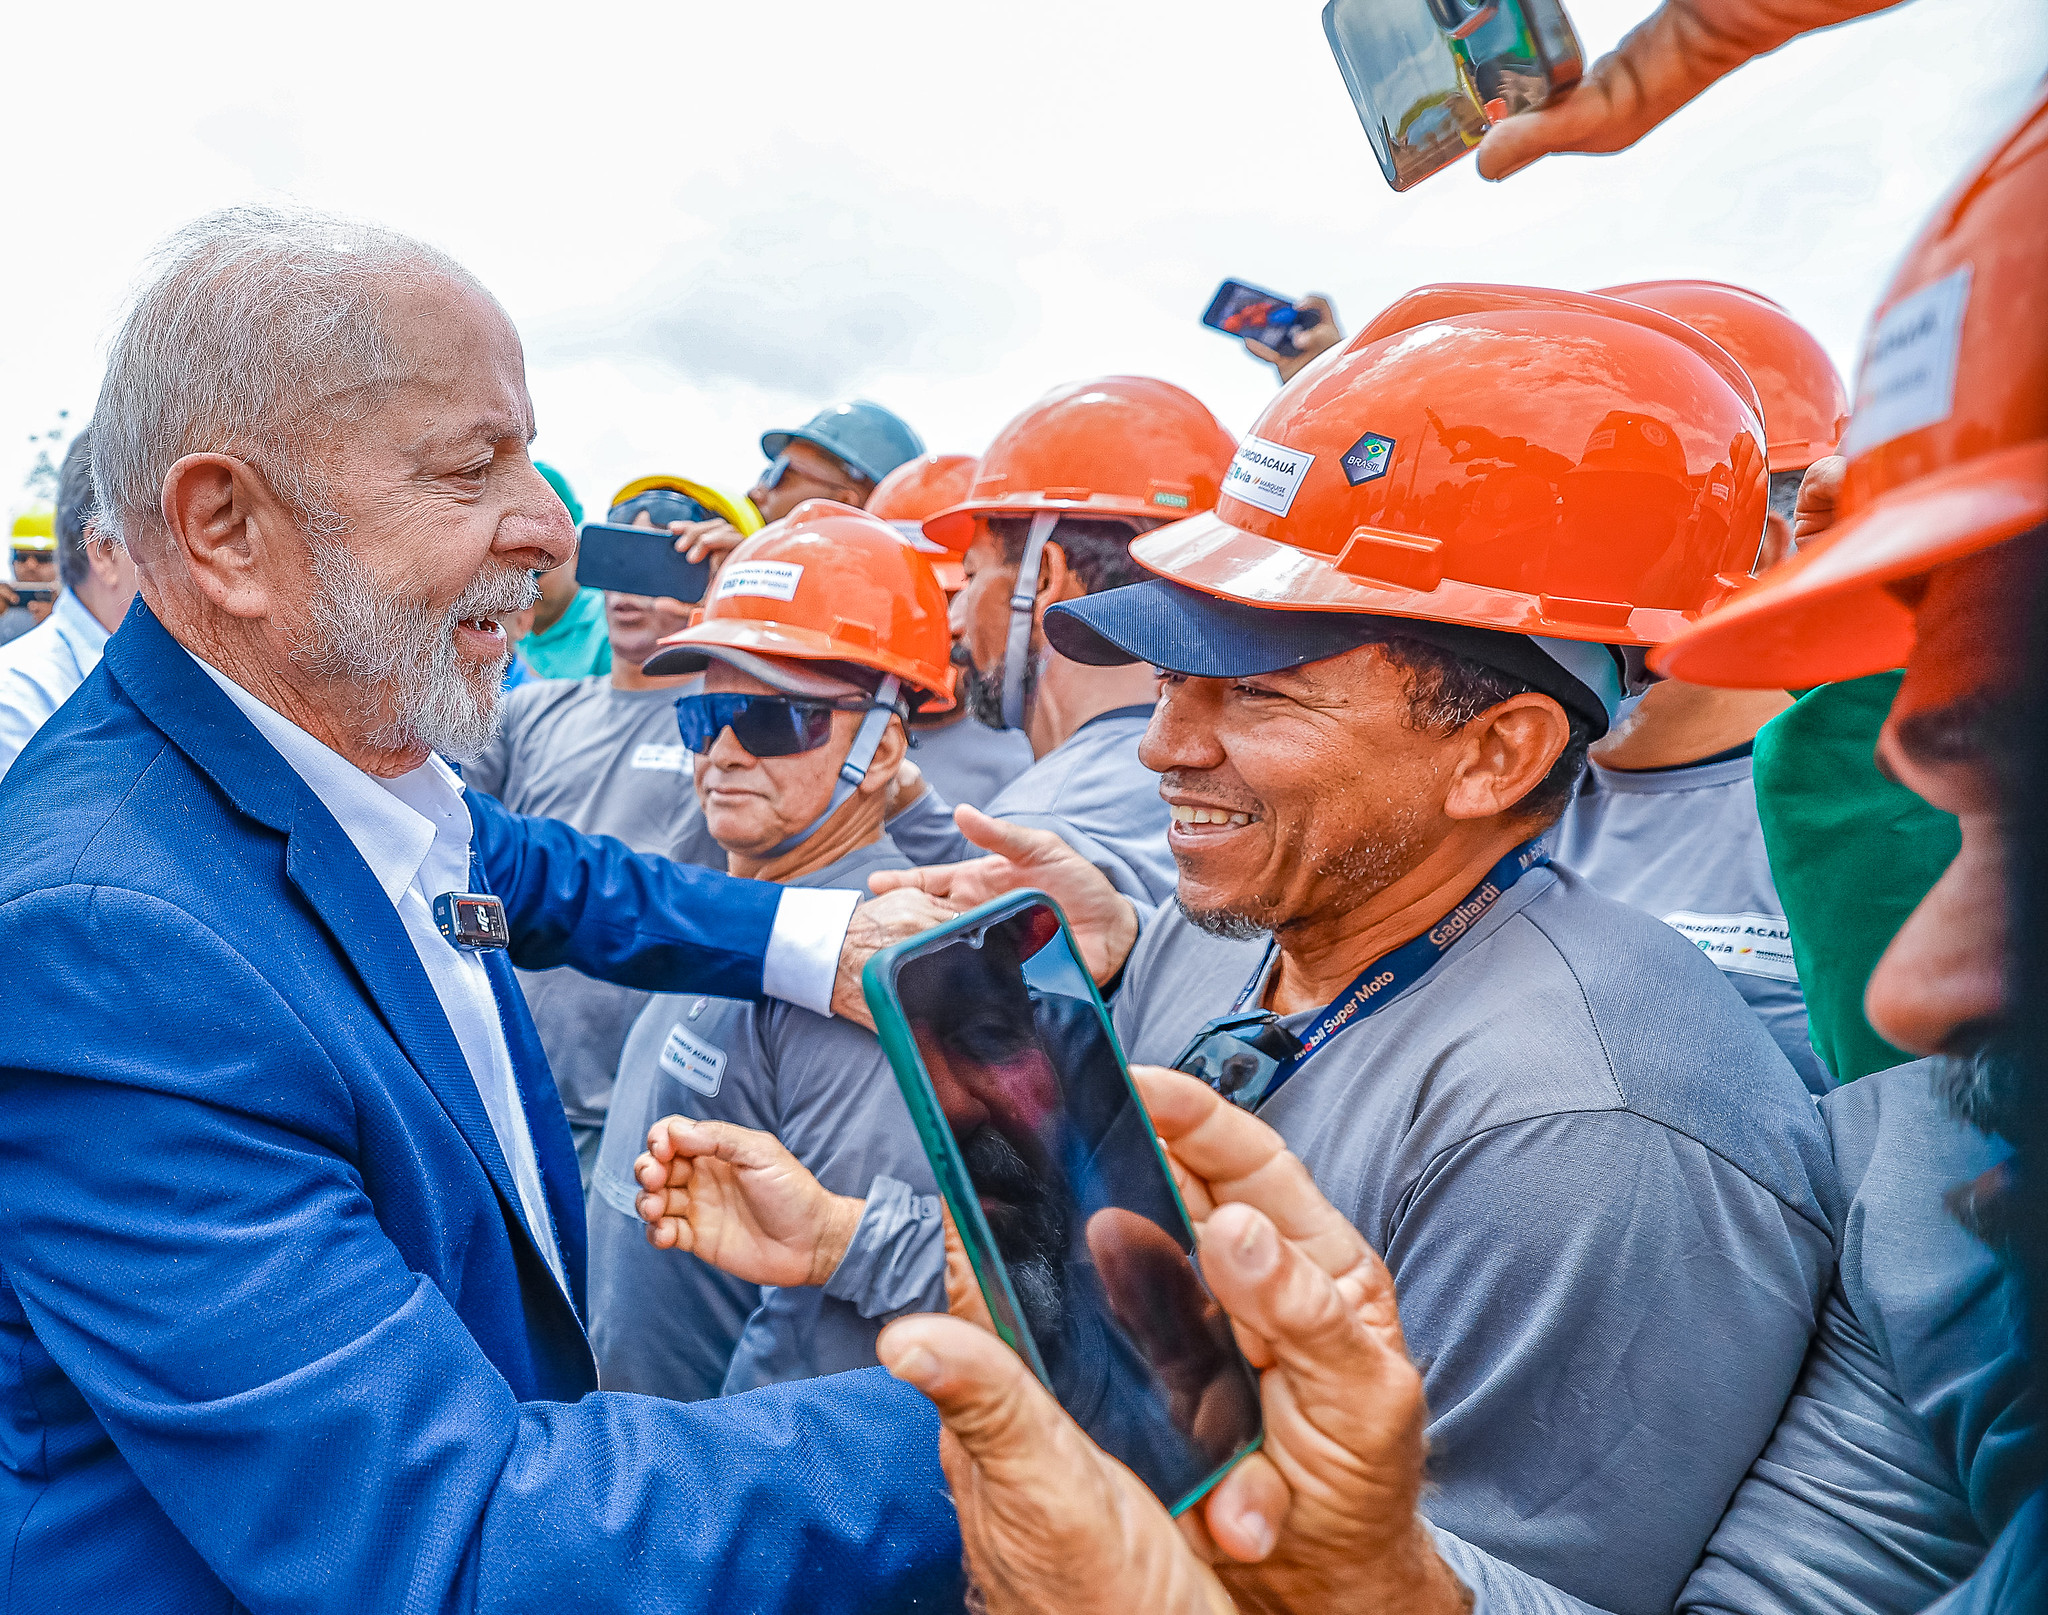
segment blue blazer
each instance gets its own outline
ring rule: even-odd
[[[960,1548],[928,1403],[877,1369],[699,1405],[599,1392],[582,1324],[584,1233],[576,1156],[539,1041],[503,954],[491,966],[570,1286],[566,1295],[541,1258],[465,1060],[396,913],[329,812],[138,601],[95,672],[34,739],[0,785],[0,952],[11,978],[0,1053],[0,1609],[157,1611],[872,1610],[958,1606]],[[479,883],[504,899],[518,965],[559,965],[647,989],[756,997],[778,889],[639,855],[470,793]]]

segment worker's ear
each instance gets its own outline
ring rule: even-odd
[[[1531,692],[1509,697],[1464,727],[1443,812],[1452,819],[1478,820],[1506,814],[1542,781],[1570,742],[1570,723],[1560,704],[1550,697]]]
[[[1040,577],[1036,597],[1036,608],[1040,616],[1049,605],[1084,596],[1088,592],[1085,584],[1071,569],[1063,549],[1057,541],[1048,541],[1044,546],[1040,566]]]
[[[858,790],[866,795],[880,792],[892,784],[907,752],[907,738],[902,720],[899,716],[888,724],[878,745],[874,757]]]

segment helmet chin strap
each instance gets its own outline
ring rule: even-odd
[[[896,714],[901,683],[895,675],[885,675],[876,689],[872,705],[862,719],[834,785],[832,794],[824,811],[804,829],[788,837],[762,855],[763,862],[779,858],[806,842],[837,812],[864,781],[891,717]]]
[[[1045,546],[1060,517],[1058,512],[1040,512],[1033,515],[1009,603],[1010,615],[1003,667],[1001,711],[1004,729],[1022,730],[1025,725],[1024,681],[1028,662],[1039,571]]]

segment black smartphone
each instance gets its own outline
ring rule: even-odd
[[[880,1035],[997,1327],[1088,1435],[1131,1470],[1176,1514],[1192,1504],[1262,1439],[1258,1385],[1194,1260],[1194,1232],[1103,1007],[1056,905],[1040,892],[1007,895],[874,956],[862,981]]]
[[[1203,324],[1240,340],[1255,340],[1285,355],[1294,351],[1295,335],[1320,323],[1321,316],[1317,311],[1296,309],[1295,301],[1230,278],[1223,280],[1202,317]]]
[[[1493,121],[1542,106],[1577,83],[1583,71],[1583,50],[1560,0],[1329,0],[1322,13],[1325,34],[1387,182],[1398,192],[1452,164],[1477,145]]]
[[[664,530],[592,522],[582,525],[575,574],[580,586],[643,596],[666,596],[689,604],[702,600],[713,569],[708,561],[690,562],[675,547],[675,539]]]
[[[8,585],[14,592],[20,605],[53,602],[58,589],[52,584],[34,584],[16,581]]]

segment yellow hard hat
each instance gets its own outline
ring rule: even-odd
[[[742,496],[736,499],[708,486],[673,474],[654,474],[631,481],[614,494],[607,508],[611,509],[652,490],[667,490],[681,493],[728,522],[743,535],[750,535],[765,526],[764,520],[749,498]]]
[[[55,549],[55,511],[53,506],[43,502],[39,502],[14,518],[11,531],[11,547],[21,549]]]

